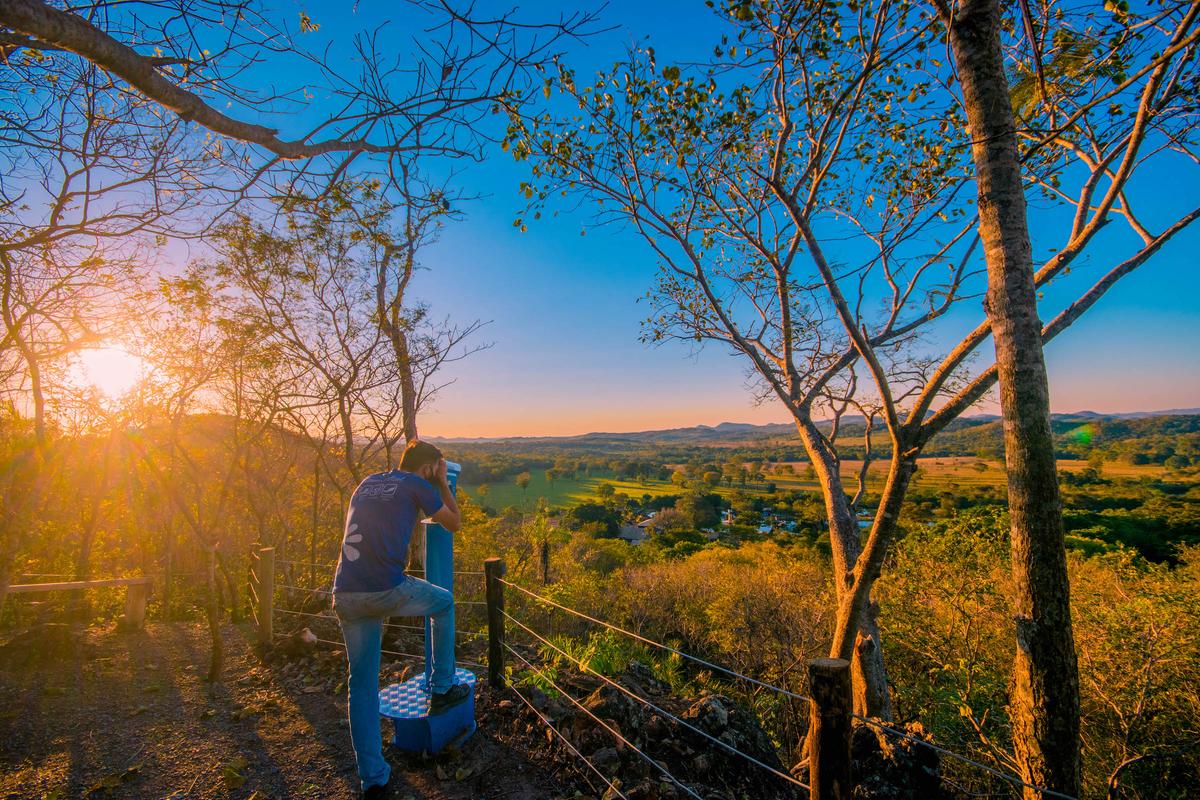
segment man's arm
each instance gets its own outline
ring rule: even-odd
[[[454,495],[448,483],[446,462],[443,458],[439,464],[437,475],[437,484],[443,504],[442,508],[432,515],[431,519],[452,533],[456,533],[460,530],[461,524],[460,512]]]

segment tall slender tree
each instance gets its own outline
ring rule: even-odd
[[[1001,8],[998,0],[960,0],[954,7],[940,6],[957,67],[976,175],[979,230],[988,272],[986,307],[993,343],[1003,422],[1010,517],[1016,642],[1010,710],[1017,759],[1026,782],[1075,796],[1080,790],[1079,715],[1079,677],[1071,622],[1070,591],[1053,435],[1050,423],[1049,381],[1044,358],[1022,165],[1001,44]],[[1027,798],[1040,797],[1039,791],[1026,789]]]

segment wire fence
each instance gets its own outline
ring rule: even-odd
[[[775,779],[809,791],[809,784],[700,728],[590,666],[586,659],[573,655],[503,608],[490,608],[530,638],[529,646],[545,655],[563,659],[583,674],[589,674],[644,708]],[[795,701],[813,704],[812,697],[749,675],[565,605],[502,577],[496,577],[497,582],[548,609],[553,609],[721,675]],[[576,707],[614,738],[616,743],[644,760],[649,768],[689,797],[704,800],[696,790],[671,773],[668,767],[638,746],[607,721],[600,718],[569,692],[551,674],[505,641],[498,644],[541,681]],[[852,714],[852,718],[888,737],[900,739],[988,774],[1017,790],[1032,790],[1043,797],[1076,800],[1073,796],[1029,783],[1015,774],[978,761],[896,728],[878,719]],[[508,687],[587,769],[581,773],[594,791],[591,775],[597,776],[613,797],[627,798],[618,785],[572,743],[536,705],[510,681]],[[278,558],[274,564],[293,574],[295,568],[333,570],[338,564]],[[313,618],[330,623],[338,622],[332,612],[320,613],[292,608],[273,608],[272,612],[295,618]],[[275,588],[309,597],[331,598],[332,588],[305,587],[276,582]],[[425,626],[402,623],[384,622],[385,629],[425,633]],[[382,654],[415,661],[425,661],[425,655],[385,649]],[[487,601],[454,598],[456,606],[488,607]],[[314,636],[316,642],[344,650],[344,643]],[[474,631],[456,631],[457,635],[476,641],[485,635]],[[487,577],[485,571],[454,571],[454,576]],[[482,663],[459,659],[457,663],[486,669]],[[961,786],[951,786],[956,792],[967,793]],[[257,577],[252,568],[251,591]],[[410,575],[424,575],[423,570],[410,571]],[[287,634],[276,633],[274,638],[286,638]]]
[[[726,751],[775,776],[805,789],[811,788],[796,778],[764,763],[689,723],[592,668],[582,659],[572,655],[503,609],[498,609],[501,615],[535,640],[535,647],[545,648],[570,662],[578,670],[596,677],[606,684],[665,718],[690,730]],[[496,578],[502,585],[514,589],[538,603],[555,609],[725,675],[796,700],[814,702],[809,697],[747,675],[654,640],[609,622],[564,605],[503,578]],[[1044,797],[1065,800],[1078,800],[1073,796],[1026,782],[1017,775],[980,762],[893,727],[878,719],[852,714],[853,719],[888,736],[899,738],[986,773],[1018,790],[1032,790]],[[575,705],[580,703],[523,656],[505,643],[504,647],[543,680]],[[672,775],[670,780],[693,797],[698,797],[693,790],[686,788]],[[585,757],[572,747],[572,751],[586,762],[593,771],[598,771]],[[619,733],[601,721],[602,726],[619,738]],[[637,748],[633,748],[639,755],[649,758]],[[662,765],[650,759],[661,771]],[[631,747],[627,741],[618,740]]]
[[[899,738],[935,751],[942,755],[986,772],[1018,789],[1028,788],[1035,791],[1046,797],[1052,797],[1064,800],[1078,800],[1074,796],[1025,782],[1019,777],[974,760],[885,724],[879,720],[852,713],[853,718],[888,735]]]
[[[272,615],[280,615],[301,620],[315,620],[332,626],[340,623],[329,606],[319,612],[280,607],[273,604],[271,610]],[[276,579],[273,583],[273,588],[283,590],[286,596],[295,595],[326,598],[332,599],[332,589],[298,586],[281,582]],[[289,565],[333,570],[338,564],[287,559],[274,559],[276,570]],[[260,604],[257,587],[261,582],[252,562],[249,585],[251,595],[253,599],[252,608],[257,623],[257,609]],[[383,629],[425,634],[426,626],[394,622],[382,622]],[[381,653],[399,658],[425,662],[425,655],[381,648]],[[476,641],[485,638],[485,634],[469,630],[456,630],[456,637],[462,642]],[[323,638],[314,633],[310,641],[344,650],[344,642]],[[455,597],[455,606],[478,607],[487,605],[484,601],[462,600]],[[486,668],[486,665],[468,659],[456,658],[456,663],[477,668]],[[453,571],[454,576],[483,576],[482,571]],[[292,634],[272,631],[272,640],[291,638]],[[424,574],[424,570],[408,570],[407,574]],[[329,603],[329,599],[323,601]]]
[[[809,702],[811,698],[749,676],[645,637],[608,622],[562,605],[502,578],[501,582],[529,596],[539,602],[553,607],[580,618],[631,638],[642,643],[652,646],[731,677],[747,682],[794,699]]]
[[[652,767],[662,773],[666,779],[697,800],[703,800],[699,794],[673,776],[667,768],[640,749],[617,729],[608,724],[585,706],[542,671],[535,666],[511,646],[505,643],[505,649],[517,658],[544,681],[599,725],[605,729],[620,743],[627,747],[648,763]],[[596,769],[586,757],[581,756],[591,766]]]
[[[536,708],[530,700],[514,686],[509,687],[535,715],[539,717],[549,730],[557,736],[570,751],[587,765],[615,795],[623,800],[628,800],[627,796],[618,789],[614,783],[605,776],[594,763],[579,751],[564,734],[559,731],[548,717]],[[589,780],[590,787],[595,793],[595,787],[591,785]]]
[[[790,775],[744,752],[670,712],[603,674],[593,669],[583,660],[571,655],[506,612],[501,610],[503,616],[539,642],[570,662],[583,673],[591,674],[634,701],[648,708],[660,716],[671,721],[745,761],[766,771],[777,777],[807,790],[809,786]],[[691,795],[698,798],[697,794],[668,772],[669,780],[684,789]],[[557,690],[578,706],[574,698],[553,683]],[[609,726],[604,725],[610,732],[614,732]],[[528,663],[523,657],[518,656],[523,662]]]

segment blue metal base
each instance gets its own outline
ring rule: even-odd
[[[474,692],[476,677],[469,670],[458,668],[455,677],[455,683],[467,683],[472,689],[470,697],[460,704],[436,716],[429,716],[430,696],[424,675],[418,675],[402,683],[390,685],[380,690],[380,714],[394,722],[393,746],[404,751],[435,754],[451,744],[459,744],[471,736],[477,728],[474,712]]]

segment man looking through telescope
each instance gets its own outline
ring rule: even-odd
[[[454,631],[447,617],[453,608],[452,592],[405,573],[410,541],[416,527],[426,516],[455,534],[461,526],[460,512],[447,478],[447,464],[437,447],[415,439],[407,445],[397,469],[368,476],[356,489],[349,503],[341,552],[334,581],[333,606],[342,628],[348,656],[348,701],[350,730],[365,798],[384,797],[391,770],[383,755],[380,729],[379,674],[383,623],[388,616],[427,616],[431,619],[432,663],[430,714],[435,716],[465,701],[472,692],[468,684],[455,684]]]

